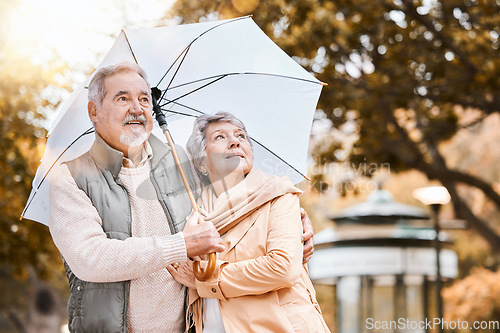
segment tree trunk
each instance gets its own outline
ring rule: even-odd
[[[500,236],[493,228],[489,226],[488,222],[481,219],[473,213],[471,209],[461,197],[456,189],[457,183],[462,183],[473,186],[479,189],[488,197],[493,200],[499,209],[500,207],[500,202],[498,195],[489,184],[471,175],[465,174],[457,171],[451,170],[447,167],[444,159],[437,148],[429,150],[433,158],[433,164],[427,164],[423,169],[429,178],[439,180],[449,191],[453,204],[456,217],[463,219],[469,222],[472,228],[480,234],[489,244],[494,253],[500,253]]]
[[[484,221],[475,215],[468,206],[462,199],[459,195],[456,189],[456,183],[448,180],[442,180],[442,184],[447,188],[451,196],[454,209],[456,217],[463,219],[469,222],[472,227],[488,242],[494,253],[500,253],[500,236],[490,227],[486,221]]]

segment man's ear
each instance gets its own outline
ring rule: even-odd
[[[97,117],[97,107],[94,101],[89,101],[88,104],[88,111],[89,117],[92,122],[95,122]]]

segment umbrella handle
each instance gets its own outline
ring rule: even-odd
[[[157,88],[153,88],[152,91],[154,111],[155,111],[156,117],[161,129],[164,133],[170,147],[175,162],[177,166],[182,180],[187,192],[189,199],[194,210],[198,212],[198,207],[188,181],[186,177],[169,131],[165,117],[157,103],[158,98],[160,97],[161,91]],[[209,253],[209,260],[207,266],[204,271],[200,266],[200,262],[198,261],[193,264],[194,276],[200,281],[206,281],[212,275],[215,270],[216,262],[216,253]],[[202,222],[201,217],[198,222]]]
[[[209,279],[213,274],[215,270],[216,266],[216,253],[210,253],[209,256],[207,265],[205,269],[201,268],[200,261],[195,261],[193,264],[193,271],[196,279],[202,282],[203,282]],[[198,223],[203,223],[204,221],[202,217],[200,216],[198,220]],[[195,210],[198,211],[198,207],[196,206]]]
[[[215,270],[216,264],[216,254],[214,253],[210,253],[208,263],[206,268],[202,269],[200,265],[200,261],[197,261],[193,263],[193,268],[194,274],[197,280],[203,282],[210,278],[213,274]]]

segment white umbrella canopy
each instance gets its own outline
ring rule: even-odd
[[[191,132],[194,118],[202,114],[211,114],[221,111],[230,112],[243,121],[254,144],[254,167],[261,168],[264,172],[281,176],[286,175],[295,183],[304,179],[306,171],[308,142],[314,113],[323,84],[299,65],[267,37],[249,16],[235,19],[156,28],[124,30],[97,69],[126,61],[138,63],[145,71],[152,87],[158,87],[162,92],[162,98],[158,101],[166,117],[174,142],[184,147]],[[77,157],[89,149],[94,139],[93,129],[87,113],[87,85],[92,75],[61,106],[59,113],[50,131],[44,155],[33,182],[33,188],[23,213],[24,218],[47,224],[49,219],[48,173],[53,166]],[[165,139],[161,130],[156,123],[153,132],[161,139]]]

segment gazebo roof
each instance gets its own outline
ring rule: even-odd
[[[331,219],[338,223],[352,223],[354,222],[372,224],[377,224],[393,222],[403,219],[409,220],[420,219],[428,219],[430,218],[426,211],[420,208],[394,201],[393,196],[388,190],[376,190],[370,194],[365,202],[357,204],[342,210],[337,214],[331,217]]]

